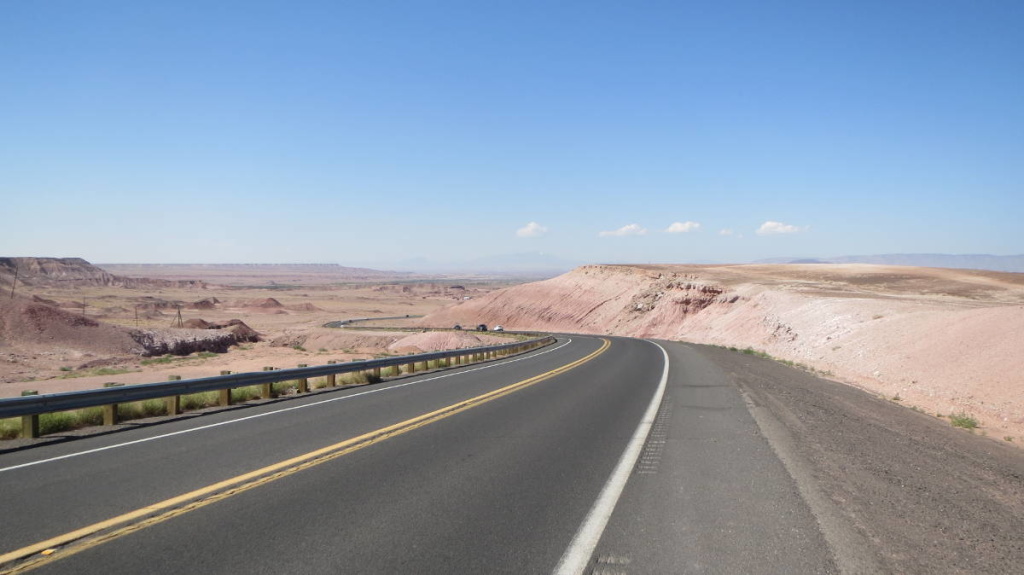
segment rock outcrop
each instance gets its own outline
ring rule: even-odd
[[[1024,429],[1024,397],[1021,392],[1024,358],[1024,274],[848,264],[842,265],[654,266],[588,265],[550,280],[515,286],[454,305],[420,320],[423,326],[502,324],[506,329],[617,335],[678,340],[757,350],[870,390],[942,412],[967,411],[983,417],[987,423]]]

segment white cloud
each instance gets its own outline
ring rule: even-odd
[[[700,229],[701,223],[690,221],[685,222],[676,222],[671,224],[665,231],[665,232],[674,234],[691,232],[692,231],[696,231]]]
[[[648,234],[648,230],[637,224],[630,224],[613,231],[601,231],[599,234],[600,237],[616,236],[640,236]]]
[[[719,231],[719,235],[724,236],[732,236],[734,233],[732,229],[723,229]]]
[[[528,238],[541,237],[547,233],[548,229],[536,222],[530,222],[523,227],[518,229],[516,232],[517,237]]]
[[[756,232],[759,235],[773,235],[798,233],[806,230],[808,228],[795,226],[775,221],[765,221]]]

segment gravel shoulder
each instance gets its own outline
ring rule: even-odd
[[[786,453],[808,477],[836,517],[823,519],[840,521],[876,554],[876,568],[891,573],[1017,573],[1024,560],[1024,453],[1000,439],[982,436],[983,428],[973,433],[952,427],[947,420],[927,415],[846,385],[818,378],[772,361],[714,347],[694,346],[697,350],[724,368],[747,397],[752,409],[783,431],[764,433],[781,457]]]

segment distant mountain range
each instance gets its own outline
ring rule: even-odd
[[[945,254],[885,254],[879,255],[844,256],[829,258],[774,258],[757,261],[753,263],[859,263],[869,264],[966,269],[971,269],[1019,273],[1024,272],[1024,255],[1001,256],[982,254],[965,254],[961,255]]]

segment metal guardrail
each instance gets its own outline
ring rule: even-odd
[[[402,316],[378,317],[357,318],[335,321],[324,324],[323,327],[330,328],[341,328],[355,323],[377,321],[407,319],[416,319],[424,317],[423,315],[406,315]]]
[[[334,386],[336,375],[348,373],[371,372],[380,377],[382,368],[407,366],[407,373],[415,373],[417,364],[433,361],[456,359],[455,365],[495,358],[499,356],[526,351],[554,343],[555,339],[552,335],[529,340],[499,345],[445,351],[299,368],[225,375],[196,379],[131,385],[80,391],[0,399],[0,418],[22,417],[22,437],[38,437],[38,415],[94,407],[104,407],[104,425],[117,424],[117,404],[164,398],[168,400],[168,415],[180,414],[180,396],[211,391],[221,391],[220,405],[231,405],[230,389],[263,385],[266,398],[270,395],[270,384],[287,381],[299,381],[299,393],[308,392],[308,379],[327,376],[330,388]]]

